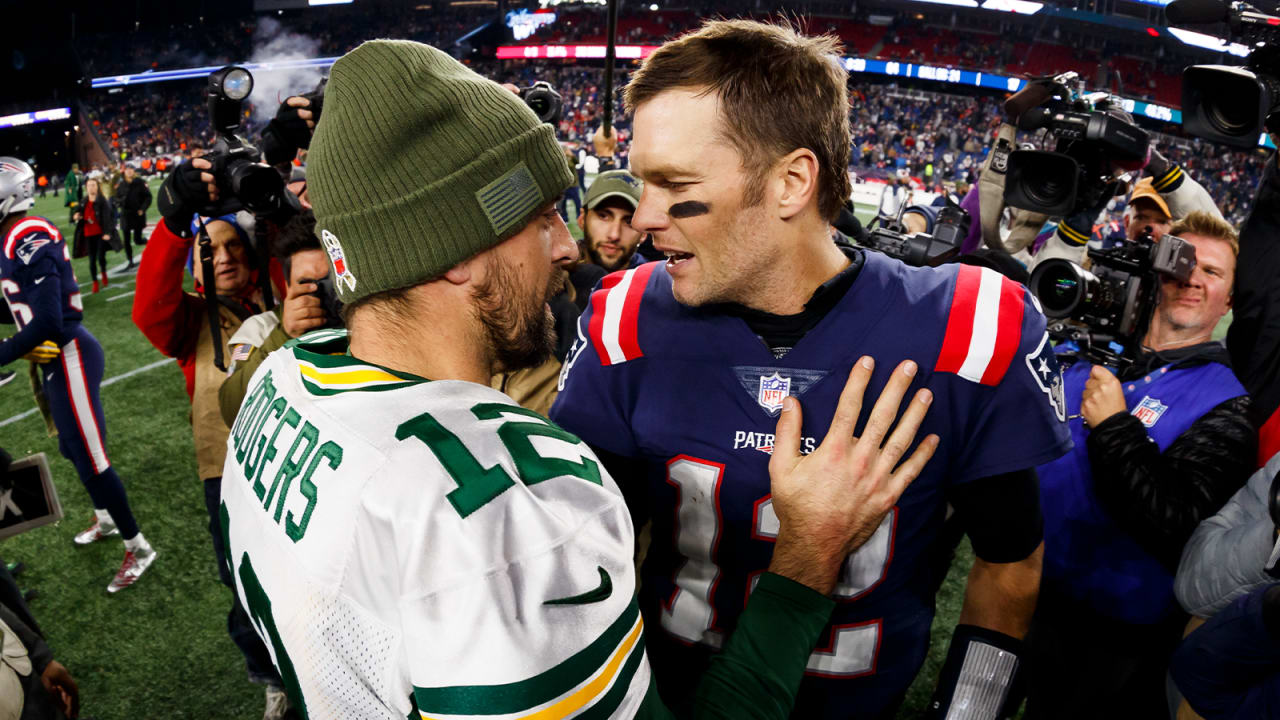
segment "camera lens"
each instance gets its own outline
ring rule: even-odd
[[[1099,281],[1095,276],[1077,265],[1065,259],[1049,259],[1037,265],[1031,274],[1029,286],[1036,298],[1040,301],[1045,316],[1051,318],[1063,318],[1072,316],[1077,309],[1084,305]]]
[[[229,71],[224,77],[222,83],[223,92],[230,100],[243,100],[248,97],[252,90],[253,80],[249,72],[242,68],[237,67]]]

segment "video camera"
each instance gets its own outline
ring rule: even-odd
[[[909,265],[935,267],[950,261],[959,255],[961,245],[968,233],[971,223],[971,218],[968,212],[947,198],[947,204],[939,209],[932,234],[918,233],[906,234],[901,218],[906,208],[905,202],[899,207],[896,217],[877,217],[874,227],[857,239],[859,245],[897,259]]]
[[[1116,178],[1118,170],[1130,165],[1139,166],[1147,156],[1150,135],[1134,124],[1126,112],[1114,106],[1106,95],[1081,95],[1083,86],[1075,72],[1067,72],[1043,82],[1049,99],[1018,114],[1018,129],[1027,132],[1044,129],[1056,139],[1055,151],[1017,150],[1009,153],[1004,195],[1006,205],[1052,216],[1065,217],[1085,209],[1102,205],[1107,198],[1122,191],[1124,186]]]
[[[1176,0],[1165,9],[1169,24],[1188,24],[1226,22],[1233,36],[1241,39],[1251,49],[1245,67],[1220,65],[1199,65],[1184,69],[1182,91],[1183,127],[1189,134],[1240,148],[1257,148],[1260,133],[1280,131],[1280,17],[1265,14],[1245,2],[1222,3],[1217,0]]]
[[[1051,320],[1049,332],[1056,342],[1071,341],[1079,348],[1078,357],[1095,363],[1120,368],[1130,361],[1127,354],[1143,336],[1158,299],[1162,278],[1188,282],[1196,263],[1195,246],[1180,238],[1164,234],[1157,243],[1148,229],[1134,242],[1126,242],[1107,250],[1089,249],[1087,253],[1093,264],[1092,272],[1066,259],[1049,259],[1038,264],[1030,275],[1029,288],[1041,304],[1044,315]]]

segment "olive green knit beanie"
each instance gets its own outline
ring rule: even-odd
[[[440,276],[452,266],[517,234],[545,206],[572,184],[573,177],[551,125],[541,123],[518,96],[466,68],[444,52],[410,41],[374,40],[361,45],[333,64],[321,118],[310,146],[307,171],[309,199],[315,209],[316,230],[330,259],[340,300],[348,304],[378,292],[403,288]]]

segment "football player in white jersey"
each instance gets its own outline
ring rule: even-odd
[[[349,329],[313,331],[270,355],[255,373],[228,442],[221,508],[230,566],[244,604],[271,652],[295,707],[310,718],[669,718],[651,680],[636,597],[632,522],[617,485],[582,441],[486,385],[495,372],[537,365],[552,348],[550,298],[556,267],[576,259],[576,248],[554,206],[573,180],[552,132],[515,96],[431,47],[404,41],[372,41],[335,63],[309,161],[310,195]],[[874,363],[866,357],[853,368],[829,436],[813,454],[800,456],[800,405],[790,398],[779,421],[771,471],[780,532],[770,571],[762,574],[738,625],[703,685],[699,716],[787,718],[809,654],[834,605],[828,596],[846,554],[865,542],[938,444],[932,435],[898,466],[929,406],[928,391],[902,402],[915,367],[905,363],[881,396],[860,439],[851,437]]]

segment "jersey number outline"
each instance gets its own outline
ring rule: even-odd
[[[256,574],[247,551],[242,553],[238,571],[231,562],[232,552],[230,545],[229,516],[225,501],[220,503],[220,520],[224,544],[225,560],[231,567],[233,578],[237,580],[245,600],[245,609],[258,634],[271,645],[275,665],[285,686],[286,692],[304,720],[309,716],[294,666],[284,646],[275,622],[270,601]]]
[[[14,317],[19,330],[29,324],[35,315],[29,305],[11,299],[20,293],[21,289],[17,283],[8,279],[2,279],[0,283],[0,290],[3,294],[10,310],[10,314]]]
[[[578,462],[561,458],[542,456],[533,445],[532,437],[548,437],[573,445],[581,445],[580,439],[558,427],[535,412],[505,403],[480,403],[471,408],[472,414],[480,421],[500,419],[512,415],[531,418],[527,421],[508,419],[495,431],[510,455],[521,482],[528,487],[556,477],[573,476],[602,486],[599,464],[585,453]],[[500,463],[485,468],[460,439],[446,428],[430,413],[425,412],[397,426],[396,439],[402,441],[412,436],[426,444],[457,486],[445,496],[461,517],[465,518],[516,484]]]
[[[685,559],[672,579],[676,589],[662,605],[660,622],[665,631],[682,642],[704,644],[719,648],[723,642],[725,632],[718,625],[714,602],[721,570],[716,563],[722,525],[719,492],[724,479],[724,464],[680,454],[667,463],[667,482],[678,489],[674,528],[676,549]],[[882,620],[876,619],[864,622],[831,626],[830,632],[810,656],[805,675],[832,678],[849,678],[874,674],[882,633]],[[895,506],[864,546],[847,558],[832,596],[840,602],[850,602],[868,594],[884,580],[892,560],[898,510]],[[774,543],[780,525],[769,495],[755,502],[752,538]],[[754,588],[760,572],[753,573],[748,581],[748,594]]]

